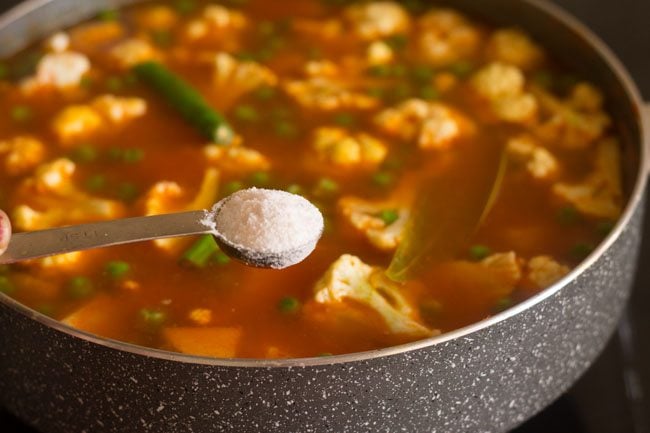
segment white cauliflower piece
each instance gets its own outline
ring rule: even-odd
[[[226,108],[230,106],[238,99],[242,96],[262,86],[275,86],[278,81],[277,77],[271,70],[253,61],[239,61],[229,54],[225,53],[218,53],[214,59],[214,65],[213,80],[215,91],[218,95],[220,108]]]
[[[228,35],[232,36],[245,28],[248,23],[245,15],[238,11],[232,10],[220,5],[207,5],[204,9],[200,17],[189,22],[186,28],[186,35],[190,40],[213,39],[220,39]]]
[[[35,75],[25,80],[21,86],[23,90],[29,92],[44,87],[53,87],[59,89],[67,89],[79,86],[82,79],[91,69],[91,65],[90,61],[85,55],[74,52],[54,52],[49,53],[42,57],[37,66]]]
[[[114,46],[109,53],[110,60],[114,62],[121,69],[127,70],[140,63],[153,60],[159,60],[161,57],[160,53],[147,41],[139,38],[132,38],[123,41]]]
[[[421,149],[445,149],[461,138],[473,134],[475,128],[472,122],[459,112],[443,104],[416,99],[410,99],[393,108],[386,109],[377,115],[374,120],[376,124],[382,131],[409,141],[416,140]]]
[[[70,36],[65,32],[57,32],[48,38],[45,42],[44,46],[46,50],[55,53],[60,53],[68,50],[70,46]]]
[[[75,163],[67,159],[62,158],[39,167],[34,176],[24,180],[18,195],[23,196],[30,203],[20,205],[15,208],[13,214],[13,220],[15,225],[19,230],[28,231],[45,229],[63,225],[112,219],[121,217],[124,213],[124,206],[116,201],[96,198],[89,195],[77,188],[73,182],[73,176],[76,169]]]
[[[370,308],[382,317],[390,331],[395,334],[409,335],[414,338],[425,338],[440,332],[428,329],[417,321],[415,311],[400,292],[400,286],[387,278],[383,269],[365,264],[357,257],[350,255],[343,255],[337,261],[333,263],[325,274],[314,286],[314,298],[316,302],[324,304],[331,304],[343,302],[347,299],[358,302]]]
[[[344,16],[354,35],[364,40],[374,40],[401,33],[407,32],[410,27],[410,17],[408,13],[402,6],[395,2],[389,1],[374,1],[374,2],[352,5],[345,9]]]
[[[601,91],[586,83],[580,83],[575,86],[567,100],[562,101],[548,92],[540,88],[535,88],[534,93],[539,101],[544,119],[534,132],[542,139],[550,144],[569,149],[580,149],[588,147],[604,136],[611,123],[611,118],[603,111],[603,97]]]
[[[538,103],[535,97],[525,90],[525,76],[518,67],[496,62],[488,65],[477,72],[471,79],[471,84],[475,92],[489,103],[493,113],[498,119],[508,122],[526,124],[535,121],[538,111]]]
[[[0,157],[4,157],[4,171],[11,176],[15,176],[23,174],[31,170],[41,163],[45,157],[46,151],[45,146],[41,141],[34,137],[30,136],[19,136],[9,140],[0,141]]]
[[[553,191],[555,195],[570,203],[581,212],[590,216],[602,218],[615,219],[619,217],[622,211],[623,200],[620,147],[617,140],[611,138],[602,140],[597,145],[593,171],[583,182],[576,184],[558,183],[553,186]]]
[[[211,144],[204,147],[203,151],[206,158],[210,164],[225,172],[239,174],[257,171],[268,171],[271,167],[270,161],[261,152],[242,146],[223,146]]]
[[[507,144],[507,151],[511,160],[524,165],[533,178],[543,180],[552,178],[559,170],[559,163],[552,153],[538,143],[534,138],[528,135],[520,135],[509,140]]]
[[[175,182],[163,181],[159,182],[152,186],[146,195],[145,202],[145,209],[146,215],[156,215],[177,212],[210,209],[216,202],[218,197],[220,180],[220,174],[218,170],[211,168],[205,171],[202,183],[197,194],[189,201],[187,198],[187,192],[179,185]],[[170,253],[176,253],[184,247],[188,242],[188,238],[169,238],[167,239],[158,239],[153,242],[159,248]]]
[[[548,287],[558,281],[569,273],[570,269],[567,267],[555,261],[552,257],[546,256],[538,256],[529,260],[526,267],[526,271],[527,279],[541,289]]]
[[[393,61],[394,57],[394,53],[391,47],[386,43],[382,41],[374,41],[368,46],[366,56],[368,64],[373,65],[380,65],[387,64]]]
[[[65,146],[69,146],[98,132],[114,126],[124,126],[130,121],[146,114],[147,104],[145,100],[138,98],[117,97],[112,95],[103,95],[96,98],[88,105],[72,105],[65,108],[54,117],[52,128],[60,143]]]
[[[399,202],[392,200],[375,202],[353,197],[342,197],[337,204],[342,215],[353,227],[364,235],[372,245],[383,251],[394,251],[402,240],[403,232],[410,215],[410,206],[406,203]]]
[[[488,42],[486,49],[486,55],[488,60],[512,65],[524,70],[528,71],[538,66],[544,60],[544,53],[540,46],[530,39],[526,33],[516,29],[502,29],[493,33]]]
[[[387,146],[383,142],[368,134],[364,133],[351,133],[343,128],[329,127],[321,127],[315,131],[312,143],[312,147],[319,159],[333,165],[342,167],[361,166],[367,165],[374,166],[382,162],[385,158],[388,152]]]
[[[43,258],[34,261],[34,263],[42,269],[47,270],[64,270],[73,271],[79,268],[81,262],[84,255],[84,253],[79,251],[63,254]]]
[[[423,60],[435,66],[446,66],[465,59],[471,56],[479,49],[482,37],[479,29],[471,23],[463,16],[453,10],[445,9],[435,9],[420,18],[418,22],[419,33],[417,39],[418,52]]]
[[[147,103],[144,99],[138,98],[122,97],[118,97],[109,94],[97,97],[92,101],[91,106],[106,119],[111,123],[115,125],[121,125],[131,120],[145,115],[147,111]]]
[[[495,277],[502,283],[504,287],[510,290],[514,289],[523,277],[522,265],[522,261],[518,259],[514,252],[508,252],[506,253],[499,253],[493,254],[487,257],[480,262],[480,265],[490,269]]]
[[[374,108],[380,104],[378,100],[363,93],[357,92],[349,88],[350,86],[335,80],[329,78],[319,77],[315,77],[305,80],[299,80],[289,81],[284,84],[284,90],[302,106],[308,108],[319,109],[325,111],[331,111],[343,109],[356,109],[365,110]]]

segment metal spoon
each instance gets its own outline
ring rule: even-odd
[[[166,238],[205,234],[212,234],[223,251],[230,256],[251,266],[258,267],[280,269],[299,263],[313,251],[322,234],[322,230],[314,234],[314,239],[305,244],[287,251],[275,252],[253,251],[232,243],[222,235],[202,222],[208,213],[204,211],[186,212],[124,219],[64,227],[39,231],[16,233],[11,236],[7,249],[0,257],[0,265],[76,251]],[[227,198],[217,204],[218,209]],[[4,228],[0,223],[0,231]]]

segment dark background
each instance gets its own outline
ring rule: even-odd
[[[516,433],[650,433],[650,311],[650,214],[646,219],[646,234],[636,286],[632,301],[618,331],[601,357],[575,386],[561,399],[537,417],[518,429]],[[575,14],[609,44],[628,68],[641,89],[646,100],[650,100],[650,0],[553,0],[558,4]],[[9,415],[0,411],[0,433],[26,433],[31,431]],[[0,0],[0,12],[20,2],[20,0]]]

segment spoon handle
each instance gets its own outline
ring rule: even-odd
[[[6,252],[0,256],[0,265],[12,263],[25,260],[77,251],[157,239],[210,233],[210,229],[201,223],[205,211],[192,211],[188,212],[123,219],[30,232],[19,233],[13,234]]]

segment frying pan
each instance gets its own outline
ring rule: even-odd
[[[639,250],[644,191],[647,177],[650,115],[628,73],[599,39],[573,18],[551,4],[538,0],[455,0],[449,5],[498,25],[517,25],[534,35],[560,60],[606,90],[609,108],[622,135],[627,205],[624,214],[611,234],[588,258],[562,280],[527,301],[486,320],[434,338],[380,350],[322,358],[280,360],[212,359],[144,348],[84,333],[40,314],[0,294],[0,404],[41,431],[46,432],[367,432],[499,432],[513,428],[545,407],[567,389],[595,359],[614,330],[630,292]],[[134,2],[127,0],[29,0],[0,17],[0,56],[8,55],[62,27],[77,23],[102,9]]]

